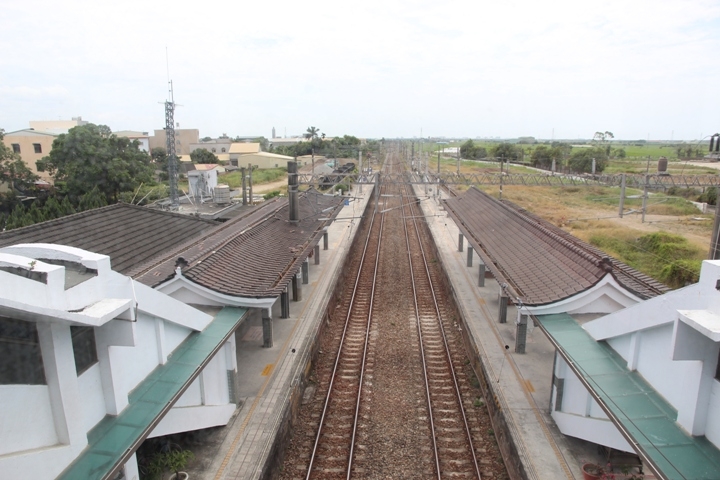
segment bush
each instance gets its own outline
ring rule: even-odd
[[[717,191],[716,187],[708,187],[697,199],[697,201],[706,203],[710,205],[716,205],[717,199]]]
[[[660,276],[660,280],[672,288],[679,288],[691,284],[698,283],[702,260],[676,260],[666,265],[662,270]]]

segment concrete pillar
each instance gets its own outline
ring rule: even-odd
[[[499,323],[507,323],[507,315],[508,297],[502,293],[499,298],[499,302],[498,317]]]
[[[480,287],[484,287],[485,285],[485,264],[480,262],[479,267],[479,273],[478,286]]]
[[[263,348],[269,348],[273,347],[273,328],[271,314],[271,309],[262,309],[262,317],[263,339]],[[285,295],[286,301],[287,304],[287,294],[281,294],[281,302],[282,300],[282,295]]]
[[[469,245],[468,244],[467,253],[467,267],[472,267],[473,253],[473,248]]]
[[[295,274],[292,278],[291,284],[292,284],[293,301],[297,302],[302,300],[302,288],[297,274]]]
[[[328,233],[326,230],[323,234],[323,250],[328,250]]]
[[[72,445],[74,451],[81,451],[88,443],[83,421],[84,417],[80,392],[74,358],[70,325],[43,322],[37,324],[38,339],[42,355],[50,402],[57,436],[60,443]]]
[[[287,285],[280,297],[281,303],[281,314],[280,318],[284,319],[289,318],[289,297]]]
[[[527,328],[528,316],[522,314],[518,311],[518,320],[516,324],[516,335],[515,352],[523,354],[526,352],[526,344]]]
[[[319,265],[320,263],[320,247],[319,245],[315,245],[314,250],[314,263],[315,265]]]
[[[464,237],[462,233],[459,233],[458,236],[458,250],[459,252],[463,252],[463,243]]]
[[[302,284],[308,284],[309,282],[309,259],[306,258],[304,262],[303,261],[301,271],[302,273]]]

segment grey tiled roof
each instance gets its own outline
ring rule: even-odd
[[[664,293],[669,289],[655,280],[608,256],[597,248],[583,242],[557,227],[506,201],[501,202],[475,188],[471,188],[461,196],[444,201],[447,211],[483,258],[490,270],[516,294],[527,305],[542,305],[555,302],[589,289],[598,282],[609,272],[627,290],[644,299]]]
[[[98,208],[25,227],[0,233],[0,247],[22,243],[51,243],[75,247],[110,256],[113,269],[126,275],[137,265],[147,261],[186,241],[216,228],[218,223],[189,216],[125,204],[115,204],[106,207]]]
[[[270,298],[280,294],[322,235],[330,220],[319,220],[319,218],[334,218],[342,207],[343,197],[322,196],[314,192],[299,194],[299,216],[301,220],[296,226],[289,224],[288,199],[277,199],[245,216],[230,220],[214,231],[181,248],[176,249],[161,261],[145,267],[134,276],[137,280],[148,285],[156,286],[174,277],[177,259],[181,257],[188,263],[182,270],[183,276],[195,283],[222,294],[239,297]]]

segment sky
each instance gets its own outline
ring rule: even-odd
[[[720,130],[720,0],[508,1],[403,0],[325,1],[158,1],[0,0],[0,127],[9,132],[27,127],[30,120],[55,120],[76,117],[117,130],[151,131],[164,128],[164,102],[168,97],[168,78],[172,79],[179,128],[198,128],[201,136],[270,136],[274,126],[278,136],[300,135],[313,125],[328,136],[349,135],[366,138],[425,137],[503,137],[531,136],[544,139],[591,138],[596,131],[612,131],[617,139],[694,140]]]

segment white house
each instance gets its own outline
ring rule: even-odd
[[[109,476],[122,470],[127,479],[139,478],[134,451],[144,438],[226,424],[236,407],[228,377],[237,370],[233,332],[247,311],[239,308],[198,310],[112,270],[109,257],[72,247],[44,244],[20,244],[0,248],[0,397],[3,407],[0,412],[0,473],[7,479],[96,478],[98,470]]]

